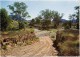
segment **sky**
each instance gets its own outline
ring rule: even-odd
[[[74,7],[79,5],[79,1],[75,0],[12,0],[14,1],[8,0],[0,0],[0,8],[5,8],[8,12],[9,15],[11,12],[11,11],[8,7],[8,5],[11,5],[15,2],[19,1],[20,2],[24,2],[28,7],[26,11],[28,11],[29,15],[31,16],[31,18],[27,18],[25,19],[29,20],[38,16],[39,15],[41,10],[49,9],[50,10],[58,11],[59,13],[63,13],[64,15],[62,19],[64,19],[68,20],[69,19],[69,15],[75,13]]]

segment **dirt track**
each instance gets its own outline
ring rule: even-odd
[[[49,32],[47,31],[40,31],[35,29],[35,33],[38,38],[39,36],[39,39],[40,41],[31,45],[26,46],[13,49],[10,53],[9,51],[9,55],[19,57],[35,57],[36,56],[41,57],[45,56],[43,57],[48,56],[56,56],[57,55],[57,51],[55,49],[52,45],[53,45],[52,41],[49,36]]]

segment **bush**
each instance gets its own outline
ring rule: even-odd
[[[17,21],[11,20],[13,21],[9,24],[8,29],[10,30],[14,30],[18,29],[19,24],[18,23]]]
[[[46,19],[48,20],[43,20],[42,25],[42,29],[45,30],[49,30],[50,29],[51,21],[52,20]]]
[[[19,21],[18,24],[19,22],[19,29],[21,29],[25,28],[25,26],[24,22]]]
[[[69,29],[70,28],[68,24],[67,26],[66,24],[65,29]]]
[[[29,25],[32,27],[34,27],[35,23],[35,19],[33,19],[31,20]]]

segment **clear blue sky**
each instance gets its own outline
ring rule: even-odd
[[[54,0],[56,1],[52,0],[51,1],[49,0],[40,1],[38,0],[27,0],[29,1],[25,0],[27,1],[22,1],[25,2],[28,7],[27,10],[29,13],[31,17],[30,19],[34,18],[39,15],[41,10],[48,9],[58,11],[60,13],[64,13],[63,19],[67,19],[68,21],[69,17],[69,14],[71,14],[75,12],[74,7],[78,5],[78,2],[75,0]],[[0,5],[2,8],[6,8],[6,9],[8,12],[9,14],[11,12],[7,6],[14,3],[15,1],[6,0],[2,1],[0,0]],[[25,18],[28,19],[30,18]]]

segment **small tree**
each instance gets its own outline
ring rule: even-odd
[[[10,21],[10,17],[9,17],[7,12],[6,9],[2,8],[1,10],[0,8],[0,15],[1,19],[0,17],[1,25],[1,31],[3,31],[7,30],[8,26],[9,25],[11,20]]]
[[[51,21],[53,14],[51,10],[47,9],[46,10],[42,10],[41,12],[42,22],[42,29],[49,29],[50,27]]]
[[[35,18],[35,23],[38,25],[42,24],[41,23],[41,18],[42,20],[41,16],[39,16]]]
[[[71,20],[76,19],[76,25],[77,23],[76,28],[79,29],[79,10],[80,6],[77,6],[75,7],[76,13],[73,14],[69,16],[70,21]],[[72,22],[71,23],[72,25]]]
[[[77,22],[77,26],[76,26],[78,30],[79,28],[79,16],[80,10],[80,6],[76,6],[75,8],[76,12],[75,17],[76,15]]]
[[[54,28],[58,28],[59,25],[61,21],[61,19],[63,16],[63,14],[58,13],[60,12],[54,11],[53,10],[54,15],[53,16]]]

